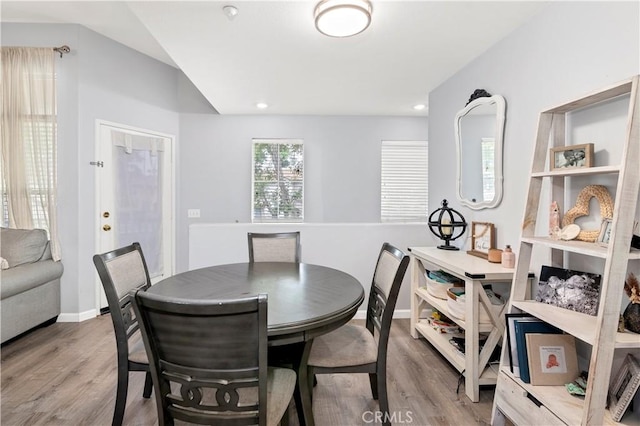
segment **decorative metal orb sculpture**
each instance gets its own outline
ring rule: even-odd
[[[467,224],[463,216],[455,210],[449,207],[446,198],[442,202],[442,207],[436,210],[429,216],[428,223],[430,229],[433,234],[444,241],[444,245],[439,245],[438,248],[445,250],[459,250],[459,248],[450,244],[450,242],[462,236],[466,230]]]

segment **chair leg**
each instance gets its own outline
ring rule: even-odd
[[[143,397],[147,399],[150,398],[152,392],[152,388],[153,386],[151,374],[150,372],[146,372],[144,388],[143,393]]]
[[[128,386],[128,382],[129,372],[127,368],[121,368],[119,365],[118,370],[118,376],[116,394],[116,398],[114,412],[112,422],[112,426],[121,426],[123,422],[127,396]]]
[[[300,359],[296,368],[298,375],[297,385],[300,396],[300,406],[302,409],[302,415],[300,421],[301,426],[314,426],[314,420],[312,412],[312,403],[310,395],[312,388],[312,382],[309,381],[309,370],[307,364],[313,340],[308,340],[304,345]]]
[[[373,399],[378,401],[379,397],[378,386],[378,374],[374,373],[370,373],[369,375],[370,385],[372,393]]]
[[[383,416],[383,424],[386,426],[391,426],[390,415],[387,390],[386,375],[385,373],[378,373],[377,376],[377,386],[379,393],[378,398],[380,410]]]
[[[287,406],[281,419],[280,420],[279,426],[289,426],[290,406]]]
[[[298,379],[296,382],[294,393],[294,399],[299,423],[304,424],[303,406],[302,401]]]

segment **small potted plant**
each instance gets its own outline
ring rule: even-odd
[[[623,314],[625,328],[635,333],[640,333],[640,283],[633,273],[630,272],[624,285],[624,289],[630,301]]]

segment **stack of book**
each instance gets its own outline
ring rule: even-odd
[[[431,315],[427,320],[428,324],[435,330],[443,334],[456,334],[464,332],[456,324],[447,317],[438,311],[434,309],[431,314]]]
[[[510,369],[514,376],[518,377],[524,382],[533,385],[562,385],[573,382],[579,375],[575,337],[564,333],[559,329],[531,315],[511,313],[506,315],[506,326]]]

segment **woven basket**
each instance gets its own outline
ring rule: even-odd
[[[447,290],[455,285],[452,283],[444,283],[436,281],[428,277],[424,277],[426,278],[426,284],[427,292],[432,296],[441,299],[447,299]]]

